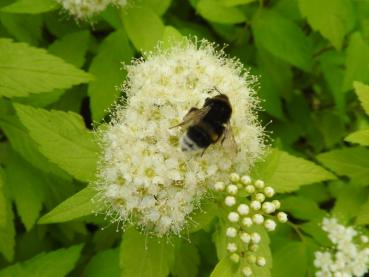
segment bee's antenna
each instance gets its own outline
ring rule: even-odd
[[[217,91],[220,95],[224,95],[223,94],[215,85],[213,88],[213,90]]]

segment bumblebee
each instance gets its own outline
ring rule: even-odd
[[[220,93],[218,89],[214,88],[219,94],[210,98],[206,98],[204,105],[200,108],[192,107],[184,117],[182,122],[171,128],[178,127],[187,128],[186,132],[182,137],[180,143],[183,152],[192,151],[203,150],[202,155],[209,146],[220,141],[223,143],[227,138],[232,138],[232,144],[235,144],[233,135],[231,132],[230,120],[232,113],[232,107],[228,97],[224,94]]]

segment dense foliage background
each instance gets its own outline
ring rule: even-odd
[[[291,222],[278,227],[265,251],[272,254],[273,260],[259,276],[314,276],[313,251],[331,245],[319,224],[326,213],[331,213],[343,223],[353,225],[365,233],[369,220],[369,123],[369,59],[369,0],[133,0],[121,11],[113,6],[88,22],[75,20],[51,0],[1,0],[0,5],[0,254],[0,276],[120,276],[155,276],[208,276],[225,254],[221,215],[212,203],[204,204],[205,214],[194,215],[200,226],[190,229],[183,240],[171,238],[169,243],[152,238],[146,238],[132,230],[123,235],[115,225],[92,213],[98,209],[90,200],[96,192],[85,184],[94,176],[97,147],[90,130],[93,122],[109,121],[105,111],[119,96],[118,87],[126,77],[120,62],[128,63],[143,51],[152,50],[159,40],[168,45],[185,34],[227,45],[225,51],[241,60],[259,79],[259,94],[264,110],[259,113],[267,128],[274,150],[253,170],[253,176],[260,177],[275,187]],[[228,264],[220,263],[212,276],[228,276]]]

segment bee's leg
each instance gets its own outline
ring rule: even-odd
[[[201,154],[201,158],[203,156],[208,147],[204,148]]]

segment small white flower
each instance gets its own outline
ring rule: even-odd
[[[279,212],[277,215],[278,220],[282,223],[283,223],[287,222],[288,218],[286,213],[282,212]]]
[[[266,265],[266,261],[264,257],[258,257],[256,261],[256,264],[261,267],[264,267]]]
[[[252,202],[251,200],[250,207],[254,210],[259,210],[261,207],[261,203],[259,201],[255,200],[253,200]]]
[[[63,8],[78,19],[87,19],[92,17],[100,13],[106,9],[110,4],[122,7],[127,4],[127,0],[55,0],[60,4],[61,4]]]
[[[228,220],[231,222],[238,222],[239,220],[239,214],[235,212],[230,212],[228,215]]]
[[[238,188],[237,186],[232,184],[233,185],[228,185],[227,188],[227,192],[232,195],[236,195],[237,194]]]
[[[232,253],[237,251],[237,245],[234,243],[228,243],[227,246],[227,250]]]
[[[246,227],[251,227],[249,226],[253,225],[253,222],[251,218],[249,217],[244,217],[242,220],[242,224]]]
[[[270,219],[266,219],[268,220],[265,220],[264,225],[268,232],[269,231],[274,231],[276,227],[276,222]]]
[[[260,180],[256,180],[254,184],[256,188],[261,189],[263,189],[265,185],[264,182],[265,181]]]
[[[270,202],[266,202],[262,204],[262,209],[265,213],[269,214],[274,212],[275,210],[275,205],[272,205],[274,204]]]
[[[226,231],[226,233],[227,237],[232,238],[236,237],[237,233],[237,230],[233,227],[228,227]]]
[[[248,267],[244,267],[242,270],[242,274],[246,277],[252,276],[252,272],[251,268],[247,266]]]
[[[240,235],[240,239],[245,243],[248,244],[250,242],[251,238],[251,237],[248,233],[244,232]]]
[[[233,196],[227,196],[225,199],[225,204],[230,207],[235,205],[236,201],[236,198]]]
[[[225,188],[224,182],[216,182],[214,185],[214,189],[217,191],[223,191]]]
[[[274,196],[275,192],[273,188],[269,186],[268,186],[264,188],[264,192],[265,196],[269,197],[269,198]]]
[[[249,206],[245,204],[240,204],[237,209],[238,213],[241,215],[247,215],[249,212]]]
[[[223,51],[217,51],[211,43],[204,41],[194,43],[189,40],[168,49],[158,49],[146,55],[146,59],[140,59],[127,66],[127,80],[122,90],[127,97],[124,105],[116,105],[111,122],[99,132],[102,154],[98,167],[96,186],[100,197],[113,221],[131,223],[153,234],[163,236],[169,233],[180,234],[190,214],[198,207],[201,200],[216,181],[225,181],[230,178],[238,182],[240,178],[238,174],[229,175],[235,170],[239,172],[249,172],[250,168],[264,152],[263,129],[258,123],[255,113],[258,103],[251,85],[251,77],[239,61],[226,57]],[[210,146],[202,156],[200,152],[183,152],[180,148],[180,141],[186,130],[172,127],[181,122],[183,118],[192,107],[202,107],[206,98],[218,95],[214,87],[228,96],[233,109],[230,122],[239,151],[233,154],[220,143]],[[116,191],[110,186],[119,186]],[[221,190],[222,186],[218,184],[217,189]],[[111,189],[114,194],[107,194]]]
[[[251,234],[251,239],[253,243],[257,244],[261,241],[261,237],[258,233],[254,232]]]
[[[264,218],[263,215],[259,214],[255,214],[254,213],[253,218],[254,223],[259,225],[263,223],[264,222]]]
[[[246,185],[250,185],[252,181],[250,176],[247,175],[243,175],[241,178],[241,180],[242,184]]]

